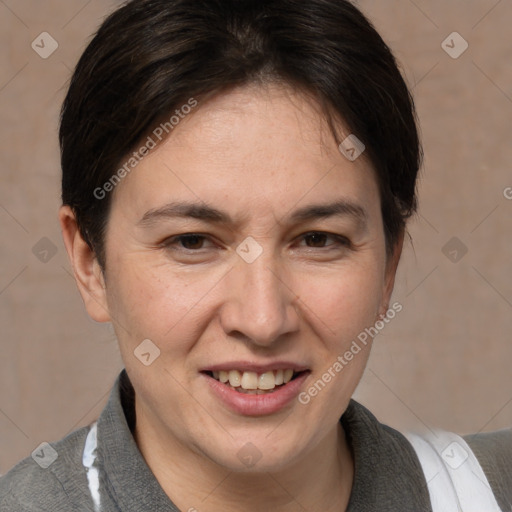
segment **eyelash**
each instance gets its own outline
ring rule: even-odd
[[[186,233],[172,237],[163,241],[160,245],[165,248],[174,249],[191,254],[192,253],[197,253],[203,249],[203,247],[196,249],[189,249],[183,246],[178,248],[176,246],[181,242],[182,244],[184,240],[192,238],[197,238],[203,241],[208,240],[209,236],[198,233]],[[334,243],[321,247],[313,247],[305,246],[306,248],[314,250],[315,249],[321,249],[325,250],[333,246],[339,246],[347,248],[351,246],[350,240],[343,236],[327,232],[319,231],[311,231],[303,234],[298,237],[305,241],[307,237],[318,235],[333,239]]]

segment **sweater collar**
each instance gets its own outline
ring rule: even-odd
[[[427,484],[420,463],[412,446],[401,433],[381,423],[363,406],[352,399],[347,409],[340,420],[346,434],[348,443],[352,451],[355,463],[354,482],[347,512],[366,511],[401,511],[432,512]]]
[[[135,426],[134,390],[124,369],[119,376],[111,393],[109,400],[98,421],[98,460],[100,467],[104,468],[102,475],[104,479],[104,487],[122,512],[139,512],[143,510],[157,510],[161,512],[179,512],[165,493],[145,461],[137,446],[130,427]]]

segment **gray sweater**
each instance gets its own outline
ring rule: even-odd
[[[348,508],[349,512],[414,512],[431,511],[427,485],[416,455],[408,441],[398,432],[379,423],[371,413],[355,401],[351,402],[341,421],[354,456],[355,470],[353,487]],[[99,486],[102,512],[179,512],[164,492],[142,457],[132,435],[135,423],[134,391],[124,370],[116,381],[108,403],[101,414],[97,424],[98,445],[96,466],[99,472]],[[45,469],[31,457],[22,461],[0,480],[0,512],[95,512],[86,472],[81,462],[89,427],[83,427],[51,446],[59,456]],[[512,511],[512,430],[508,429],[497,433],[470,436],[466,438],[483,467],[498,502],[503,511]],[[41,452],[42,460],[52,454],[51,448]]]

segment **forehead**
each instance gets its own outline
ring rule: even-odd
[[[176,199],[223,203],[247,212],[249,208],[272,210],[279,214],[303,202],[333,201],[344,198],[359,202],[369,208],[378,203],[378,190],[373,170],[364,155],[353,161],[348,160],[340,151],[318,104],[305,94],[280,85],[255,86],[251,85],[221,94],[200,105],[191,113],[183,117],[166,139],[142,159],[133,172],[117,186],[114,200],[128,201],[135,210],[149,209]],[[340,126],[341,137],[349,133]]]
[[[339,157],[338,148],[318,103],[309,96],[286,85],[272,84],[260,86],[252,84],[216,96],[201,106],[195,114],[185,118],[177,130],[163,143],[173,147],[186,146],[199,154],[207,154],[213,163],[218,160],[229,164],[246,160],[254,164],[257,156],[261,159],[262,166],[271,170],[279,165],[279,160],[273,163],[272,158],[285,158],[289,161],[300,161],[304,153],[308,152],[308,162],[325,163],[325,157],[329,156],[335,160]]]

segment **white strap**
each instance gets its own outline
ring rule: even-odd
[[[94,465],[97,455],[97,425],[95,422],[91,427],[86,439],[83,455],[82,463],[86,470],[89,488],[94,505],[95,512],[100,512],[101,508],[99,488],[99,475],[98,468]]]
[[[443,431],[437,431],[430,435],[423,437],[413,434],[406,434],[418,456],[428,485],[433,512],[501,512],[487,479],[476,457],[469,446],[462,437],[452,433]]]

